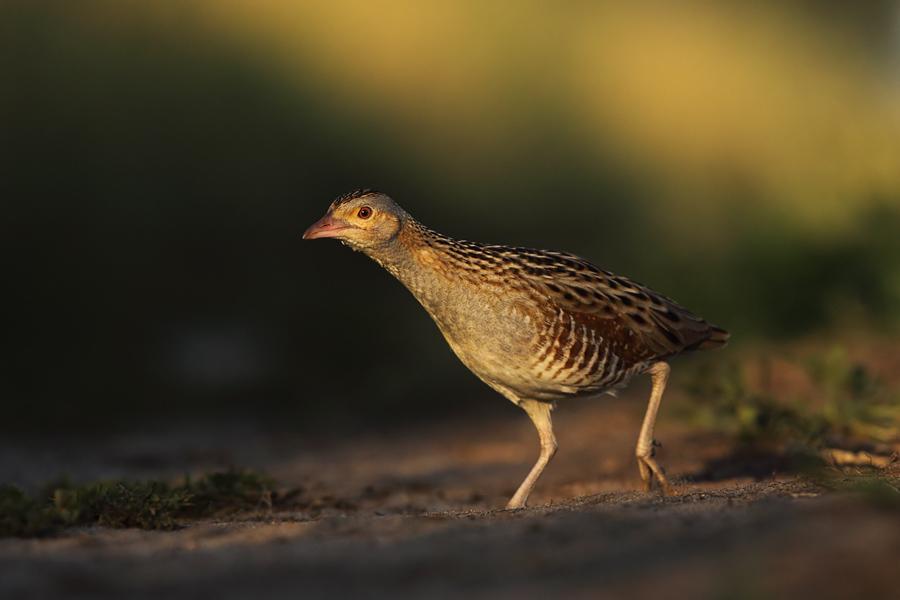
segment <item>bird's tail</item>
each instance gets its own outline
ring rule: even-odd
[[[711,335],[697,347],[698,350],[713,349],[724,347],[726,345],[730,335],[726,330],[715,326],[711,326]]]

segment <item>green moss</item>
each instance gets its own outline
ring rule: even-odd
[[[214,514],[230,513],[263,507],[271,508],[273,504],[273,495],[276,490],[275,480],[261,471],[231,469],[227,471],[207,474],[193,484],[188,476],[183,487],[192,493],[190,506],[185,509],[184,514],[192,516],[206,516]]]
[[[195,482],[186,476],[184,484],[174,485],[164,481],[102,481],[86,484],[76,484],[68,478],[61,478],[42,487],[35,498],[28,497],[18,486],[0,486],[0,536],[15,536],[26,537],[52,534],[65,527],[91,524],[115,528],[136,528],[152,530],[172,530],[181,526],[183,519],[213,516],[260,508],[272,508],[273,499],[278,499],[274,480],[262,472],[232,468],[227,471],[206,474]]]
[[[63,523],[61,516],[50,505],[39,502],[27,496],[22,489],[14,485],[0,486],[0,536],[13,536],[30,537],[43,534],[52,530]]]

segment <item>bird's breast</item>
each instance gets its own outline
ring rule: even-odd
[[[566,397],[594,395],[621,385],[646,366],[631,362],[625,363],[600,330],[526,287],[514,286],[488,274],[482,276],[459,269],[449,269],[440,257],[426,253],[416,256],[414,269],[386,267],[409,289],[434,320],[453,351],[474,374],[505,395],[542,400],[552,400]]]

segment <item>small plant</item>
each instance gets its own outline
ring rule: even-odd
[[[890,465],[883,469],[868,467],[836,468],[821,469],[810,473],[807,477],[818,485],[830,490],[848,493],[861,498],[877,508],[894,511],[900,511],[900,458],[895,454]]]
[[[743,363],[722,363],[701,367],[685,386],[692,398],[691,405],[680,407],[679,415],[701,427],[729,433],[745,443],[767,441],[804,443],[818,448],[848,437],[885,443],[900,438],[900,394],[876,379],[861,365],[851,363],[844,348],[836,347],[826,353],[810,357],[800,363],[801,371],[805,372],[810,384],[810,392],[793,396],[771,389],[768,363],[761,362],[756,384],[751,384],[747,365]]]
[[[882,442],[890,441],[900,437],[900,398],[896,390],[892,390],[872,376],[862,365],[851,363],[844,347],[836,346],[822,356],[814,355],[808,358],[805,365],[810,378],[821,392],[823,403],[821,411],[823,418],[841,433],[863,437]]]
[[[692,404],[678,408],[678,415],[704,429],[714,429],[728,434],[747,444],[770,440],[809,442],[821,436],[828,427],[822,419],[809,414],[799,401],[778,401],[771,393],[749,386],[745,366],[735,363],[727,363],[703,368],[684,386],[692,398]]]
[[[87,484],[76,484],[66,477],[42,486],[36,498],[30,498],[17,486],[0,486],[0,536],[15,536],[26,537],[51,534],[63,527],[92,524],[115,528],[132,527],[153,530],[172,530],[181,526],[182,519],[204,517],[253,509],[263,506],[271,508],[275,490],[275,480],[261,472],[231,468],[227,471],[207,474],[193,483],[188,476],[180,486],[163,481],[134,482],[124,481],[103,481]]]

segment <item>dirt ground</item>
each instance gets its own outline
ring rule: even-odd
[[[734,454],[731,442],[715,435],[694,433],[663,415],[656,435],[664,444],[657,455],[678,484],[679,494],[667,497],[641,491],[633,450],[642,414],[645,389],[618,398],[563,404],[554,414],[560,449],[531,498],[529,509],[500,511],[539,453],[537,436],[526,416],[512,406],[465,419],[436,421],[340,437],[286,435],[244,425],[200,426],[175,432],[121,435],[104,439],[0,440],[0,480],[31,487],[64,473],[87,482],[102,477],[172,477],[235,465],[264,469],[286,488],[301,488],[289,512],[273,512],[264,506],[236,521],[202,521],[173,532],[80,528],[51,539],[0,539],[0,598],[476,598],[900,598],[900,511],[779,474],[777,456]]]

